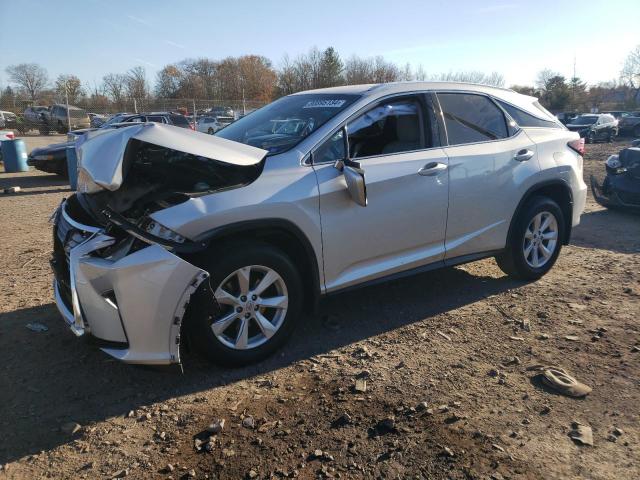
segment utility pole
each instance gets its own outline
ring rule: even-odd
[[[67,116],[68,130],[70,133],[71,129],[71,126],[69,106],[68,93],[68,79],[65,79],[65,92],[66,110]]]

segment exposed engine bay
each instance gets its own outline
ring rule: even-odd
[[[263,170],[265,151],[206,135],[160,124],[144,124],[140,126],[128,127],[88,139],[80,145],[81,161],[78,183],[77,201],[100,226],[107,227],[115,225],[145,240],[154,240],[148,237],[160,233],[157,243],[163,244],[162,239],[186,243],[184,238],[172,232],[157,232],[162,229],[149,216],[157,211],[177,205],[195,197],[245,186],[257,179]],[[238,147],[251,150],[244,155],[236,151]],[[233,150],[229,147],[230,143],[234,144]]]

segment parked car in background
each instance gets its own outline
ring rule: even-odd
[[[561,112],[556,114],[556,118],[563,124],[566,125],[566,124],[571,122],[572,120],[578,116],[578,113],[572,112]]]
[[[617,121],[620,121],[624,116],[628,115],[628,112],[626,111],[606,111],[602,112],[599,112],[605,114],[609,114],[613,116]]]
[[[108,116],[101,114],[91,113],[91,111],[88,115],[90,119],[90,126],[93,128],[97,128],[99,127],[107,121],[108,117]]]
[[[235,118],[235,113],[233,109],[233,108],[226,106],[218,106],[210,109],[209,113],[216,117],[218,116]]]
[[[0,111],[0,128],[9,129],[17,129],[17,117],[15,113],[7,111]]]
[[[564,127],[534,99],[509,90],[472,84],[439,82],[402,83],[350,86],[296,93],[279,99],[210,136],[153,123],[131,126],[81,139],[78,147],[82,161],[78,177],[78,193],[68,198],[54,214],[54,295],[59,311],[75,335],[90,334],[103,341],[103,351],[125,362],[155,364],[180,363],[180,342],[188,338],[193,349],[219,363],[244,364],[262,359],[283,344],[321,295],[401,276],[495,256],[500,268],[512,277],[537,280],[550,270],[584,210],[587,192],[582,172],[584,140]],[[282,121],[286,131],[274,134],[274,124]]]
[[[601,186],[597,181],[593,174],[590,179],[593,196],[598,203],[608,208],[618,208],[640,212],[640,146],[634,146],[620,150],[618,154],[609,156],[605,163],[606,176]],[[640,144],[637,140],[634,144]]]
[[[25,120],[31,122],[36,125],[42,121],[42,114],[48,110],[48,107],[44,106],[32,106],[25,109],[23,115]]]
[[[621,118],[618,124],[620,135],[631,135],[635,137],[640,137],[640,112],[631,112],[628,114]]]
[[[594,143],[597,141],[607,141],[611,142],[618,135],[618,123],[611,114],[584,114],[574,118],[566,127],[570,130],[580,133],[580,137],[585,138],[587,143]]]
[[[88,114],[81,108],[73,106],[69,106],[68,110],[65,104],[54,104],[41,114],[42,124],[40,128],[40,133],[47,135],[52,130],[56,131],[59,133],[66,133],[69,129],[69,125],[72,129],[85,128],[90,128],[90,122]]]
[[[205,116],[199,118],[197,122],[196,130],[200,132],[205,133],[212,134],[218,131],[222,127],[214,116]]]
[[[73,146],[74,142],[65,142],[50,145],[43,147],[35,148],[28,154],[27,164],[41,171],[49,173],[54,173],[62,176],[66,178],[68,176],[67,165],[67,148]]]
[[[149,113],[127,114],[116,114],[98,128],[107,128],[119,123],[138,123],[151,122],[174,125],[183,128],[193,128],[187,119],[183,115],[173,112],[153,112]],[[96,130],[94,127],[89,129],[81,129],[72,131],[67,134],[67,140],[73,142],[80,136],[89,131]]]

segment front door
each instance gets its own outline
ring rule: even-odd
[[[348,123],[345,130],[340,130],[314,152],[313,160],[319,186],[324,262],[325,285],[328,292],[443,260],[448,197],[447,157],[432,134],[432,115],[426,97],[422,95],[409,95],[378,102],[367,111]],[[334,160],[346,157],[347,150],[351,159],[359,162],[365,172],[368,204],[365,208],[357,204],[349,196],[342,173],[333,167]]]

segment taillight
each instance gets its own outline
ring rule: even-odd
[[[6,134],[7,138],[12,140],[15,139],[15,134],[12,132],[10,132]]]
[[[583,156],[585,152],[585,140],[584,138],[581,138],[574,140],[567,143],[568,147],[569,147],[580,155]]]

